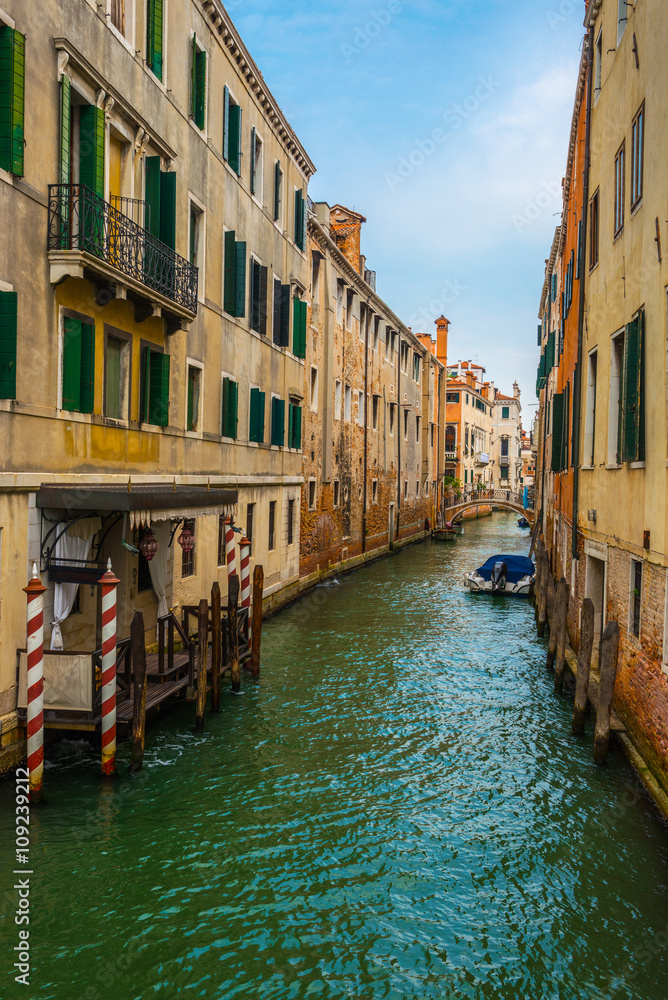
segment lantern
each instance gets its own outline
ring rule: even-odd
[[[181,533],[177,540],[185,554],[190,553],[194,547],[195,543],[195,539],[189,526],[188,522],[185,522]]]
[[[155,554],[158,548],[158,544],[153,531],[151,528],[147,528],[144,533],[142,539],[139,544],[139,550],[147,561],[151,561]]]

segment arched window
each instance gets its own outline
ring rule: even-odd
[[[445,451],[449,453],[456,451],[456,427],[452,425],[447,425],[445,437]]]

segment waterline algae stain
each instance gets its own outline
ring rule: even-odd
[[[455,545],[420,544],[320,589],[263,625],[262,685],[244,680],[245,698],[223,698],[221,715],[208,715],[205,731],[194,732],[192,705],[177,709],[148,731],[143,772],[126,777],[130,747],[119,745],[117,782],[100,783],[95,753],[79,741],[48,746],[48,808],[31,812],[30,992],[42,1000],[165,998],[342,998],[544,1000],[668,1000],[668,835],[618,750],[605,770],[593,765],[591,742],[570,737],[571,701],[554,697],[530,603],[494,597],[474,598],[462,589],[463,574],[495,551],[527,551],[513,515],[497,515],[468,527]],[[9,976],[17,930],[13,924],[13,784],[0,784],[3,995],[29,995]]]

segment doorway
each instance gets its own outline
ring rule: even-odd
[[[586,591],[585,596],[592,600],[594,607],[594,641],[592,655],[592,667],[598,670],[599,660],[599,649],[604,623],[605,566],[605,561],[587,554],[586,573]]]

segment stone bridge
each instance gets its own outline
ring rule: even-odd
[[[523,495],[509,490],[474,490],[466,494],[456,494],[450,500],[446,499],[445,519],[453,524],[460,520],[463,514],[470,509],[492,506],[512,511],[526,518],[530,525],[533,526],[535,511],[531,508],[525,509],[523,505]]]

